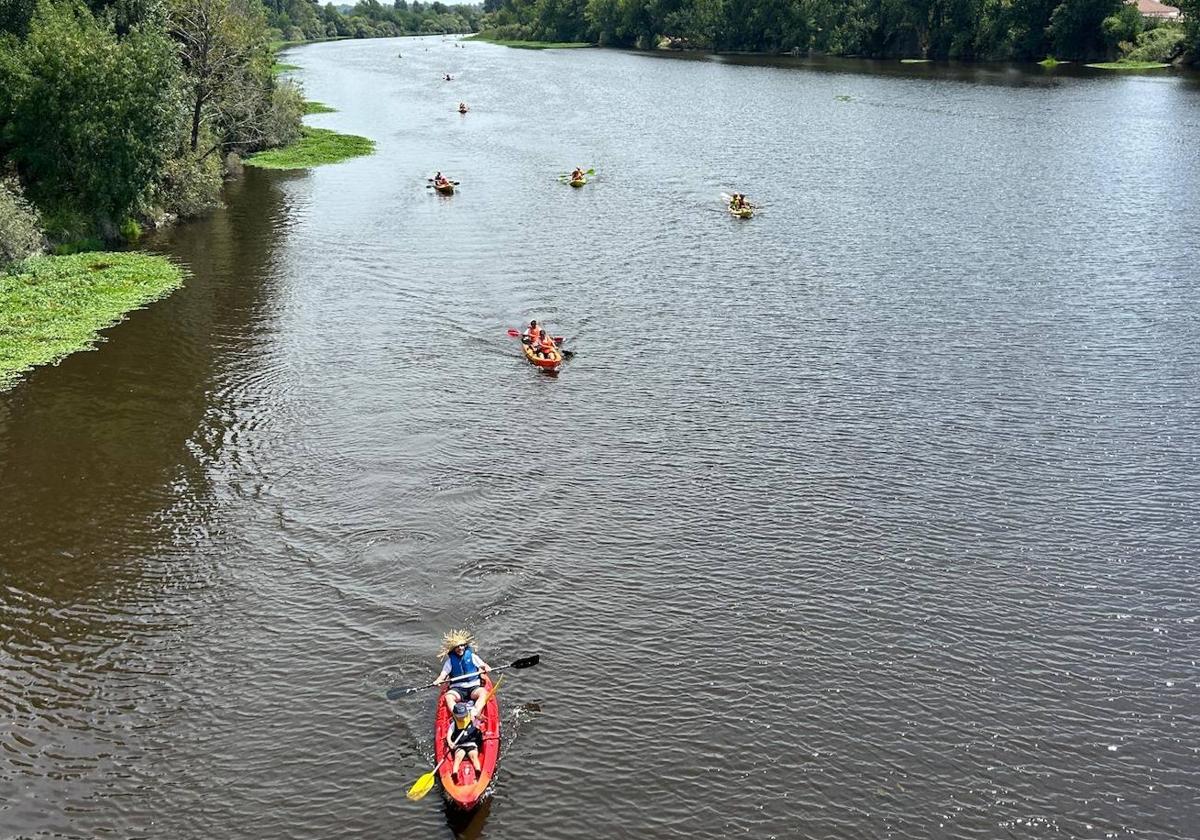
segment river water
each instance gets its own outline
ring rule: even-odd
[[[1194,838],[1200,835],[1200,584],[1196,572],[1200,494],[1200,143],[1200,84],[1173,74],[1129,77],[833,62],[668,59],[609,51],[524,51],[435,39],[322,43],[289,52],[309,95],[339,109],[310,122],[375,138],[378,154],[301,174],[250,172],[229,187],[228,209],[150,240],[193,272],[186,288],[110,331],[102,347],[33,374],[0,403],[0,837],[77,838],[564,837],[943,838]],[[543,662],[504,681],[505,749],[492,800],[470,821],[446,813],[436,794],[412,804],[403,792],[429,765],[433,696],[388,703],[385,688],[429,681],[443,631],[470,626],[492,665],[539,652]],[[504,331],[533,317],[546,320],[578,353],[557,378],[533,370]],[[739,189],[767,208],[749,222],[724,215],[718,194]],[[424,180],[439,168],[463,183],[453,198],[431,195]],[[553,179],[577,163],[599,174],[581,191]]]

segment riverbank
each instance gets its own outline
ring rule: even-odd
[[[66,256],[44,256],[28,259],[9,274],[0,274],[0,392],[18,383],[20,375],[37,365],[54,364],[73,352],[90,349],[101,339],[100,332],[122,321],[128,313],[166,296],[184,284],[184,269],[164,257],[145,253],[89,252]]]
[[[482,33],[477,33],[462,39],[466,41],[479,41],[519,49],[543,50],[548,49],[567,49],[590,48],[597,45],[587,42],[549,42],[526,40],[517,40],[505,39],[486,35]]]

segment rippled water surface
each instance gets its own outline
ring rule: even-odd
[[[1200,586],[1196,571],[1200,498],[1200,86],[1183,76],[1057,76],[915,67],[667,59],[605,51],[534,52],[429,39],[326,43],[289,52],[309,95],[339,109],[311,122],[375,138],[377,155],[300,174],[250,172],[229,187],[228,209],[150,242],[190,266],[187,288],[113,329],[102,347],[33,374],[0,403],[0,836],[51,838],[575,837],[934,838],[1176,838],[1200,837]],[[505,680],[506,746],[492,800],[472,821],[448,816],[436,795],[410,804],[403,792],[429,764],[433,696],[388,703],[385,688],[428,681],[442,631],[470,625],[493,665],[538,652],[543,664]],[[543,317],[578,353],[557,378],[528,367],[506,328]],[[729,219],[718,195],[736,188],[767,207],[751,221]],[[600,174],[581,191],[553,179],[577,163]],[[425,188],[435,168],[463,182],[451,199]]]

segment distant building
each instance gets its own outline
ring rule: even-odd
[[[1161,19],[1176,19],[1180,17],[1181,13],[1179,8],[1167,5],[1156,0],[1128,0],[1132,3],[1136,3],[1138,10],[1143,17]]]

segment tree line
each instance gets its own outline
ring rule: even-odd
[[[0,0],[0,268],[49,244],[62,250],[137,237],[143,225],[202,214],[218,203],[223,178],[237,167],[239,155],[286,145],[300,137],[304,103],[300,87],[275,73],[273,47],[282,42],[334,37],[376,37],[418,32],[473,31],[482,14],[481,8],[399,0],[386,8],[375,0],[363,0],[347,15],[311,0]]]
[[[261,0],[267,12],[268,25],[279,31],[281,39],[291,42],[336,37],[370,38],[422,34],[468,33],[476,31],[484,13],[479,5],[460,5],[448,6],[440,2],[422,3],[418,0],[397,0],[386,6],[375,0],[361,0],[345,15],[331,3],[320,7],[315,0]]]
[[[485,0],[484,32],[497,38],[551,41],[584,41],[606,45],[649,49],[664,45],[718,51],[791,52],[870,57],[917,57],[930,59],[1035,61],[1051,55],[1061,60],[1086,60],[1124,55],[1140,48],[1168,60],[1188,51],[1194,59],[1200,54],[1200,0],[1177,0],[1185,14],[1184,23],[1147,21],[1123,0]]]

